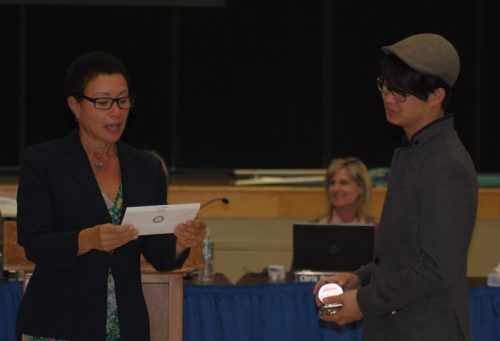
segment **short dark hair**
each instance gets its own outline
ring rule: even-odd
[[[65,81],[65,92],[66,98],[70,96],[74,96],[77,98],[83,94],[85,88],[90,81],[94,79],[100,74],[122,74],[129,87],[129,78],[128,73],[123,63],[119,59],[108,53],[99,51],[83,54],[74,60],[67,69]]]
[[[392,90],[403,93],[408,93],[422,100],[427,100],[429,94],[438,88],[444,88],[446,94],[441,107],[445,108],[449,105],[452,95],[452,88],[438,77],[426,74],[413,69],[403,62],[396,56],[391,54],[389,55],[384,55],[381,64],[382,76],[389,89]]]

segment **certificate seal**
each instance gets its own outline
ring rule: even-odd
[[[153,220],[154,223],[160,223],[164,220],[164,216],[159,215],[159,216],[154,217]]]

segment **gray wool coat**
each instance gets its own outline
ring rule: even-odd
[[[396,149],[393,157],[386,198],[377,234],[374,261],[356,272],[364,285],[357,292],[357,300],[364,317],[364,340],[429,340],[472,340],[468,312],[466,276],[466,264],[468,247],[475,222],[477,202],[477,178],[471,158],[460,141],[453,127],[453,117],[447,117],[430,124],[415,135],[408,145]]]

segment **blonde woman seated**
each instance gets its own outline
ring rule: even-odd
[[[346,158],[337,158],[332,160],[327,170],[325,178],[325,187],[327,196],[328,206],[326,216],[319,220],[320,223],[334,224],[343,223],[375,223],[374,219],[369,213],[367,207],[371,197],[372,184],[367,168],[361,160],[355,157],[350,157]]]

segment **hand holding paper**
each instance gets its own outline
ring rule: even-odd
[[[206,226],[204,222],[200,220],[190,220],[185,223],[179,224],[175,227],[174,232],[177,238],[177,243],[179,247],[186,248],[192,248],[201,245],[206,233]]]
[[[132,225],[139,230],[139,235],[164,234],[173,233],[175,226],[188,220],[194,220],[200,208],[200,203],[191,203],[189,204],[159,205],[155,206],[127,207],[122,221],[122,225]]]

